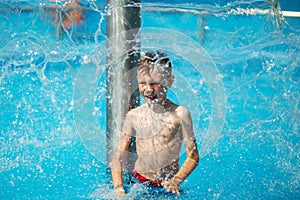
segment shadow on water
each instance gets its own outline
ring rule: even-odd
[[[211,1],[206,4],[197,4],[193,1],[171,1],[143,1],[142,6],[142,50],[159,48],[167,52],[173,61],[176,83],[168,94],[172,100],[185,106],[191,110],[198,147],[201,153],[201,160],[197,168],[182,185],[182,195],[177,199],[274,199],[295,199],[300,196],[299,156],[300,108],[299,31],[282,16],[279,4],[274,1],[255,1]],[[82,1],[84,17],[83,23],[58,36],[58,24],[53,23],[52,16],[54,2],[36,1],[4,1],[0,3],[0,101],[0,195],[1,199],[110,199],[114,197],[109,175],[106,168],[105,105],[106,92],[105,81],[105,67],[106,17],[110,12],[104,1]],[[138,199],[144,197],[155,199],[159,198],[172,199],[173,197],[162,194],[150,194],[139,188],[131,188],[128,184],[129,197]],[[181,163],[185,157],[184,149],[180,158]],[[94,135],[88,134],[92,131],[98,132]]]

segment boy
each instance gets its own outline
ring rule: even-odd
[[[112,160],[111,167],[112,177],[114,188],[118,195],[125,195],[122,177],[123,160],[130,143],[131,137],[135,136],[136,142],[137,159],[132,174],[134,180],[150,187],[164,187],[167,191],[180,195],[179,190],[179,184],[194,170],[198,163],[199,157],[193,130],[191,117],[189,112],[185,107],[177,105],[172,102],[166,97],[167,89],[171,87],[174,80],[172,73],[172,66],[168,57],[160,51],[153,53],[146,53],[139,61],[137,69],[137,78],[139,86],[139,90],[146,102],[142,105],[128,112],[124,121],[122,133],[119,140]],[[181,168],[179,170],[179,155],[182,142],[183,140],[187,157]]]

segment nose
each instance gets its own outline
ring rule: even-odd
[[[154,91],[153,90],[153,88],[151,84],[146,84],[145,87],[145,91],[150,92]]]

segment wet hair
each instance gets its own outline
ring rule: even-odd
[[[137,66],[137,73],[138,75],[150,73],[153,71],[157,72],[159,75],[164,76],[167,78],[171,76],[172,72],[172,65],[170,60],[168,56],[161,51],[157,50],[159,51],[148,52],[144,53],[140,59]]]

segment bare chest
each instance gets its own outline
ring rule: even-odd
[[[133,126],[135,130],[137,139],[138,138],[147,138],[156,136],[166,125],[165,120],[166,122],[166,116],[163,114],[159,114],[151,112],[145,112],[145,114],[136,116],[133,120]]]

